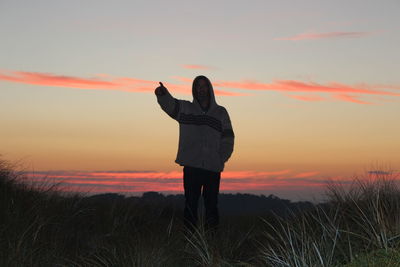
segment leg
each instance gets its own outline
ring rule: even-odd
[[[201,184],[198,173],[197,169],[186,166],[183,168],[184,174],[184,191],[185,197],[184,220],[184,224],[192,233],[197,224],[198,216],[197,212],[198,208],[198,202],[201,192]]]
[[[206,229],[211,229],[216,230],[218,226],[219,222],[218,199],[219,190],[220,182],[220,172],[206,171],[205,175],[205,180],[203,190],[203,195],[206,212],[206,221],[205,223]]]

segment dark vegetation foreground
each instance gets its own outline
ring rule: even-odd
[[[155,193],[146,194],[141,198],[127,198],[108,195],[89,197],[61,192],[58,186],[47,184],[33,186],[25,176],[19,173],[5,161],[0,161],[0,266],[400,266],[400,191],[394,176],[387,173],[356,179],[347,191],[337,184],[330,184],[327,189],[328,202],[316,205],[287,205],[271,212],[264,212],[258,215],[238,214],[226,211],[221,217],[221,227],[215,236],[200,227],[198,232],[192,235],[185,231],[182,221],[182,209],[177,203]]]

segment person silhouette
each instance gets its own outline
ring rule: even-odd
[[[185,200],[184,217],[184,223],[187,229],[193,232],[197,228],[198,214],[198,203],[201,193],[203,197],[205,210],[205,228],[210,229],[217,230],[219,223],[218,198],[221,174],[224,170],[225,164],[231,156],[234,146],[234,134],[230,117],[226,109],[216,103],[212,84],[207,77],[200,75],[193,80],[192,89],[193,101],[179,100],[172,96],[162,82],[159,82],[160,86],[155,89],[155,93],[157,97],[157,101],[162,109],[173,119],[179,123],[179,146],[175,162],[183,167],[183,180]]]

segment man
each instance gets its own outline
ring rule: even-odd
[[[218,198],[221,172],[223,171],[225,163],[230,157],[233,151],[234,143],[234,134],[231,123],[230,118],[226,109],[216,103],[212,84],[206,76],[197,76],[194,80],[192,86],[193,101],[179,100],[173,97],[160,81],[160,86],[155,89],[157,100],[161,107],[170,117],[179,122],[180,132],[178,153],[175,162],[184,167],[183,169],[185,198],[184,221],[187,228],[192,231],[195,229],[198,218],[197,211],[199,198],[202,191],[206,213],[206,218],[205,225],[207,229],[211,228],[216,229],[219,223]]]

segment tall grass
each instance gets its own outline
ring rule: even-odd
[[[266,221],[268,231],[263,232],[265,238],[261,244],[261,256],[265,264],[277,266],[336,266],[348,263],[370,252],[383,250],[387,253],[398,252],[400,241],[400,192],[397,181],[399,177],[389,172],[376,172],[375,176],[366,174],[362,177],[355,177],[351,185],[347,187],[339,183],[333,183],[328,184],[326,193],[328,201],[323,204],[315,205],[313,209],[303,213],[294,215],[284,220],[279,218],[273,223]]]
[[[109,200],[92,198],[86,198],[79,194],[66,193],[60,190],[60,185],[55,185],[50,181],[39,186],[30,182],[29,177],[24,177],[22,172],[13,171],[14,167],[2,161],[0,168],[0,266],[194,266],[234,266],[256,256],[249,257],[255,249],[248,249],[251,245],[247,236],[233,235],[233,231],[240,232],[229,219],[224,222],[224,228],[220,229],[218,238],[212,237],[200,226],[197,232],[191,235],[184,229],[181,210],[177,211],[172,207],[137,201],[127,198]]]
[[[60,190],[60,185],[55,185],[50,181],[39,186],[17,171],[15,166],[0,160],[0,266],[271,266],[365,266],[370,263],[396,267],[400,258],[400,192],[396,177],[391,173],[378,172],[355,179],[351,185],[332,183],[327,186],[327,201],[306,210],[293,211],[283,217],[271,214],[261,217],[222,216],[218,232],[208,232],[201,223],[193,234],[183,227],[182,211],[169,206],[137,201],[127,198],[104,199],[86,198],[79,194],[67,193]]]

